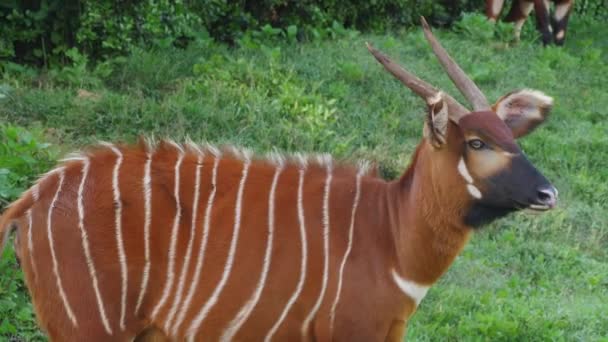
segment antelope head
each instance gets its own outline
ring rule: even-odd
[[[460,190],[467,197],[463,222],[468,226],[477,227],[519,209],[529,209],[535,211],[549,210],[556,205],[558,192],[554,186],[532,165],[516,142],[517,138],[527,135],[545,120],[554,100],[540,91],[532,90],[514,91],[503,96],[493,105],[489,104],[484,94],[453,60],[433,35],[427,22],[422,17],[422,24],[425,36],[444,69],[459,90],[473,107],[472,112],[447,93],[442,92],[395,63],[391,59],[368,44],[369,50],[384,68],[427,102],[428,110],[424,130],[425,142],[433,168],[441,171],[434,174],[433,184],[446,184],[445,179],[449,179],[447,187]]]

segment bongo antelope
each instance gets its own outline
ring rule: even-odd
[[[555,4],[555,11],[550,19],[550,5],[549,0],[514,0],[509,12],[504,21],[515,23],[515,36],[518,41],[523,24],[534,7],[538,29],[541,33],[543,44],[547,45],[554,41],[556,45],[563,45],[565,38],[569,16],[574,4],[574,0],[552,0]],[[486,14],[489,19],[494,22],[498,19],[505,0],[486,0]]]
[[[39,324],[53,341],[146,341],[150,340],[227,341],[400,341],[406,333],[406,323],[430,288],[449,267],[475,229],[520,209],[547,211],[556,205],[557,191],[527,159],[514,139],[526,135],[545,120],[553,99],[534,89],[509,92],[491,107],[483,94],[446,53],[423,20],[424,33],[445,70],[472,105],[472,111],[398,65],[368,44],[369,51],[389,72],[426,101],[428,107],[423,137],[406,171],[398,180],[386,181],[376,176],[365,162],[356,166],[335,162],[326,154],[315,158],[305,156],[257,158],[246,152],[191,144],[179,145],[169,141],[131,146],[105,143],[69,158],[47,174],[8,209],[0,220],[4,238],[13,227],[17,234],[14,247],[21,262]]]

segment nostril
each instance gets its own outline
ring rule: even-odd
[[[537,190],[537,200],[539,204],[543,204],[551,206],[555,205],[557,197],[557,191],[554,187],[550,187],[548,188],[541,188]]]
[[[538,196],[537,197],[539,201],[543,203],[548,201],[552,198],[552,194],[548,192],[543,190],[539,190],[538,192]]]

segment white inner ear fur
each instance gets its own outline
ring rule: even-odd
[[[502,120],[506,120],[510,116],[518,116],[530,119],[542,120],[545,111],[553,105],[553,98],[537,90],[523,89],[509,94],[497,101],[496,108],[496,113]]]
[[[482,197],[481,191],[473,184],[474,181],[467,167],[463,157],[461,157],[457,168],[460,174],[464,179],[467,183],[467,187],[466,185],[468,191],[471,195],[472,196],[477,199],[481,199]]]
[[[449,119],[447,106],[442,97],[444,93],[438,92],[434,95],[426,99],[427,103],[429,107],[430,115],[430,120],[428,120],[428,129],[432,132],[425,132],[430,138],[435,140],[439,144],[445,144],[446,140],[446,136],[448,123]],[[435,112],[437,105],[441,102],[439,111]]]

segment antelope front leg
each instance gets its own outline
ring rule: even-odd
[[[387,342],[399,342],[404,340],[407,328],[407,322],[404,320],[393,320],[387,336],[385,340]]]

